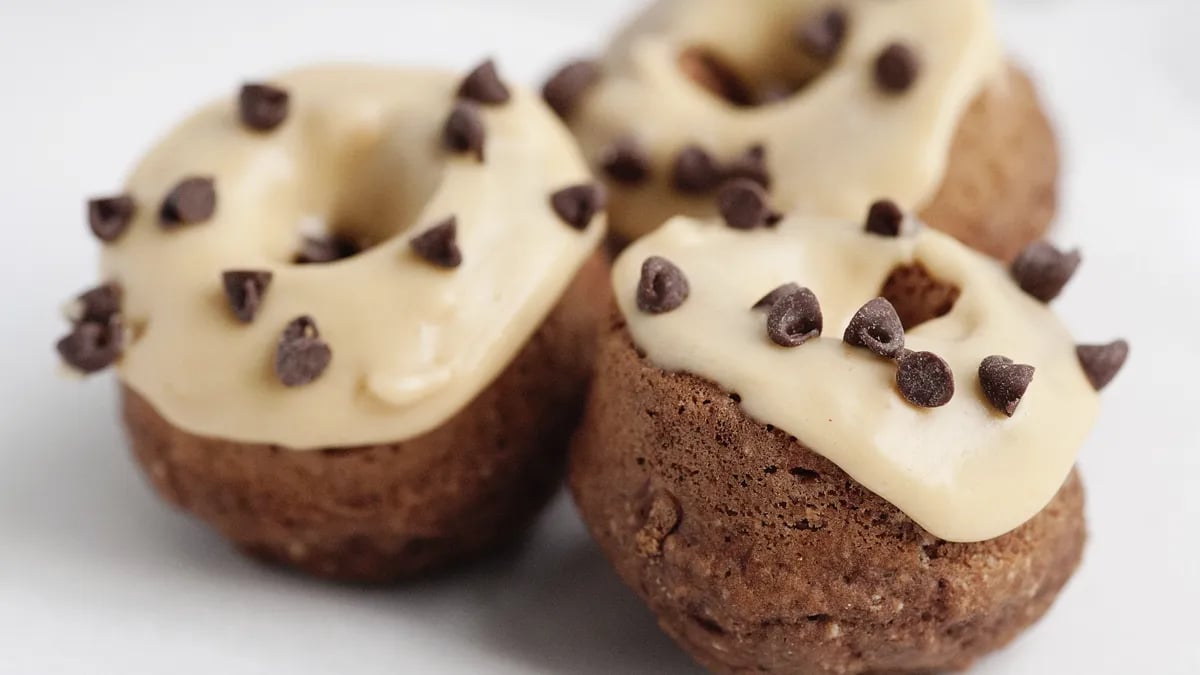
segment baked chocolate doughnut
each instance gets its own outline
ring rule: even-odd
[[[931,228],[887,227],[894,205],[879,204],[865,226],[793,217],[774,228],[736,229],[680,217],[630,246],[613,266],[616,309],[600,348],[589,407],[575,441],[568,478],[580,512],[620,576],[655,612],[663,629],[700,663],[718,674],[760,672],[804,674],[917,673],[961,668],[1012,640],[1046,611],[1079,563],[1085,539],[1082,486],[1073,466],[1098,410],[1097,390],[1113,378],[1128,352],[1127,344],[1078,348],[1045,304],[1068,281],[1079,259],[1039,243],[1008,269]]]
[[[80,297],[71,316],[75,328],[58,346],[66,364],[86,373],[117,364],[131,446],[162,496],[213,525],[243,549],[327,578],[385,582],[437,569],[514,539],[546,502],[561,477],[566,441],[583,404],[598,326],[603,319],[607,266],[597,248],[603,236],[604,189],[594,185],[569,133],[537,96],[504,83],[489,62],[465,78],[447,73],[356,67],[311,68],[243,88],[239,97],[206,107],[172,133],[141,162],[123,195],[91,202],[89,220],[103,246],[104,287]]]
[[[623,30],[600,61],[573,63],[547,82],[545,97],[569,122],[590,161],[612,191],[611,225],[614,235],[628,240],[646,234],[674,215],[710,216],[714,192],[729,178],[751,178],[768,187],[782,211],[855,219],[879,194],[887,194],[927,222],[992,255],[1007,260],[1044,235],[1055,212],[1058,162],[1055,136],[1027,76],[1004,60],[987,0],[890,0],[763,0],[751,3],[722,0],[659,0]]]

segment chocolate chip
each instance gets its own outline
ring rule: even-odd
[[[245,324],[253,321],[261,305],[264,296],[269,286],[273,276],[270,271],[254,270],[233,270],[223,272],[222,277],[223,285],[228,304],[236,318]]]
[[[1019,286],[1029,295],[1045,303],[1049,303],[1058,297],[1081,265],[1082,257],[1079,251],[1063,253],[1047,242],[1035,242],[1027,247],[1017,258],[1011,268],[1011,274]]]
[[[1077,356],[1086,375],[1096,391],[1100,391],[1107,387],[1120,371],[1127,360],[1130,349],[1129,343],[1124,340],[1119,340],[1106,345],[1082,345],[1077,348]]]
[[[721,170],[712,156],[697,145],[691,145],[686,147],[680,152],[675,161],[672,173],[674,186],[679,191],[686,194],[704,194],[712,191],[717,187],[723,178]]]
[[[990,356],[982,361],[979,371],[979,378],[984,394],[994,407],[1009,417],[1012,417],[1031,383],[1035,373],[1035,368],[1028,365],[1014,363],[1011,359],[1001,356]]]
[[[754,182],[766,189],[770,189],[772,181],[766,161],[766,147],[757,143],[740,156],[736,158],[727,165],[723,173],[724,180],[746,179]]]
[[[120,286],[114,283],[108,283],[89,290],[78,296],[73,302],[68,312],[68,318],[74,323],[89,322],[95,322],[106,323],[121,311],[122,292]]]
[[[804,21],[797,29],[797,41],[806,54],[821,61],[830,61],[840,50],[847,34],[848,16],[843,9],[834,7],[826,10]]]
[[[690,286],[683,272],[671,262],[661,257],[653,256],[644,261],[637,291],[637,304],[640,311],[656,314],[667,313],[679,308],[687,299],[690,293]]]
[[[897,376],[897,383],[900,391],[904,398],[914,405],[927,408],[934,408],[943,406],[950,402],[955,392],[955,386],[953,373],[948,363],[933,353],[927,352],[913,352],[904,354],[900,360]]]
[[[603,154],[600,159],[600,164],[607,176],[615,182],[627,185],[638,185],[644,183],[650,176],[650,160],[634,139],[630,138],[622,138],[612,144]]]
[[[745,179],[737,179],[724,185],[719,192],[717,199],[718,210],[728,226],[734,229],[748,230],[766,226],[774,220],[778,220],[776,212],[770,207],[768,194],[758,183]]]
[[[510,92],[499,76],[494,61],[490,59],[475,68],[464,80],[458,92],[459,97],[487,105],[497,105],[507,103],[510,99]]]
[[[271,131],[284,122],[288,115],[290,98],[287,91],[270,85],[259,83],[248,83],[241,88],[239,96],[239,112],[242,123],[249,129],[262,132]]]
[[[901,43],[891,43],[878,56],[875,62],[875,80],[878,86],[885,92],[891,94],[899,94],[908,90],[915,82],[919,73],[920,65],[916,53],[909,47]]]
[[[484,150],[486,135],[484,124],[481,116],[476,106],[466,102],[458,102],[455,106],[447,120],[443,132],[443,140],[445,145],[450,151],[460,154],[473,153],[481,163],[484,159]]]
[[[905,334],[901,319],[892,303],[884,298],[875,298],[860,308],[850,322],[844,334],[844,341],[851,346],[866,348],[878,355],[888,358],[896,358],[902,354],[905,346]]]
[[[790,282],[782,285],[771,291],[753,305],[752,310],[770,310],[781,299],[789,295],[798,293],[803,289],[798,284]]]
[[[287,387],[297,387],[309,384],[321,376],[332,360],[332,352],[328,344],[320,339],[319,331],[313,319],[307,316],[303,316],[294,320],[286,327],[281,336],[277,347],[274,366],[277,377]]]
[[[445,268],[455,268],[461,265],[463,257],[456,240],[457,230],[457,222],[456,217],[452,216],[410,240],[410,245],[413,251],[418,255],[434,265]]]
[[[865,228],[868,233],[886,237],[898,237],[902,232],[905,215],[898,205],[887,199],[877,201],[870,206]]]
[[[97,238],[106,243],[114,242],[125,232],[132,221],[136,211],[136,205],[131,195],[123,194],[115,196],[93,199],[88,202],[88,221],[92,232]]]
[[[114,364],[120,357],[124,342],[124,331],[119,315],[114,315],[103,321],[83,321],[74,326],[72,332],[58,341],[56,349],[63,361],[72,368],[85,374],[98,372]]]
[[[211,218],[215,211],[217,199],[213,178],[208,177],[189,177],[177,184],[168,194],[163,201],[160,212],[160,225],[169,230],[182,225],[203,223]]]
[[[582,230],[586,229],[597,213],[604,209],[607,199],[606,191],[601,185],[588,183],[565,188],[554,193],[551,197],[551,206],[560,219],[575,229]]]
[[[574,113],[585,92],[599,81],[601,73],[598,63],[590,60],[578,60],[568,64],[555,73],[545,84],[542,90],[543,98],[560,118],[567,119]]]
[[[342,235],[333,235],[324,237],[305,237],[300,251],[296,256],[295,260],[296,264],[327,264],[355,256],[363,250],[360,244],[353,238]]]
[[[823,329],[823,315],[817,298],[808,288],[802,288],[798,291],[788,294],[779,299],[772,307],[766,323],[768,335],[773,342],[779,346],[791,348],[800,346],[812,339],[819,337]]]

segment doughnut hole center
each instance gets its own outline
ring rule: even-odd
[[[899,266],[894,269],[884,283],[880,296],[888,300],[895,308],[905,330],[911,330],[922,324],[947,315],[952,311],[961,294],[960,289],[955,285],[933,276],[920,262]]]

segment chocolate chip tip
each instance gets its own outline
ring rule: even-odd
[[[500,105],[508,102],[511,98],[511,92],[500,76],[494,58],[488,58],[472,70],[463,81],[458,91],[458,97],[486,105]]]
[[[436,224],[417,236],[410,240],[410,248],[417,255],[435,266],[446,269],[453,269],[459,267],[463,261],[463,256],[457,241],[457,220],[456,216],[451,216]]]

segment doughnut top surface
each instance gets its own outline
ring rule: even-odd
[[[635,243],[614,263],[614,289],[634,342],[658,368],[702,376],[738,396],[747,415],[792,434],[802,444],[830,459],[863,485],[891,502],[931,533],[946,540],[963,542],[989,540],[1020,526],[1048,504],[1069,473],[1098,412],[1098,397],[1081,367],[1071,335],[1047,307],[1023,292],[1001,265],[930,228],[894,238],[868,234],[860,224],[791,217],[774,229],[742,231],[680,217]],[[896,362],[843,340],[843,334],[860,308],[880,295],[896,270],[912,270],[915,263],[931,279],[960,292],[945,315],[908,327],[905,348],[938,355],[953,372],[954,395],[943,407],[921,408],[902,395]],[[769,335],[767,311],[753,307],[771,291],[789,282],[811,290],[823,315],[823,333],[789,349],[781,346]],[[1037,369],[1011,418],[990,401],[980,380],[983,361],[997,354]],[[671,312],[653,313],[638,308],[644,261],[654,256],[671,262],[687,280],[687,299]]]
[[[636,144],[643,154],[649,177],[635,186],[617,179],[609,183],[616,191],[612,221],[618,235],[638,237],[676,214],[711,215],[711,198],[673,187],[673,170],[682,150],[693,145],[704,149],[719,166],[728,166],[755,146],[762,145],[778,206],[783,210],[855,218],[879,195],[887,194],[907,208],[918,209],[934,196],[943,179],[955,130],[969,105],[993,80],[1002,81],[1002,60],[988,0],[750,0],[659,0],[618,37],[601,61],[601,74],[568,118],[590,161],[601,167],[621,145]],[[680,56],[695,48],[712,55],[756,89],[763,102],[749,105],[729,101],[687,75]],[[830,55],[819,59],[804,54],[804,29],[834,7],[844,10],[844,36]],[[879,61],[896,44],[915,55],[915,79],[903,90],[887,89],[879,80],[895,81],[895,67],[882,69],[894,75],[881,79]]]
[[[471,104],[484,128],[483,145],[476,153],[449,150],[446,129],[464,74],[357,67],[323,67],[296,71],[270,81],[288,95],[286,118],[279,124],[279,96],[265,112],[240,120],[237,95],[207,106],[173,131],[139,164],[126,189],[139,207],[126,232],[103,249],[103,273],[124,288],[123,314],[131,335],[118,374],[172,423],[192,433],[303,450],[404,440],[435,428],[460,410],[493,381],[540,325],[603,236],[603,217],[574,226],[557,213],[551,195],[592,180],[568,132],[536,95],[513,87],[510,100]],[[188,176],[211,179],[217,205],[203,222],[167,224],[166,197]],[[321,264],[297,264],[306,255],[306,237],[354,238],[358,254]],[[255,271],[229,280],[243,305],[232,311],[221,279],[230,270]],[[203,200],[176,198],[178,212],[203,214]]]

